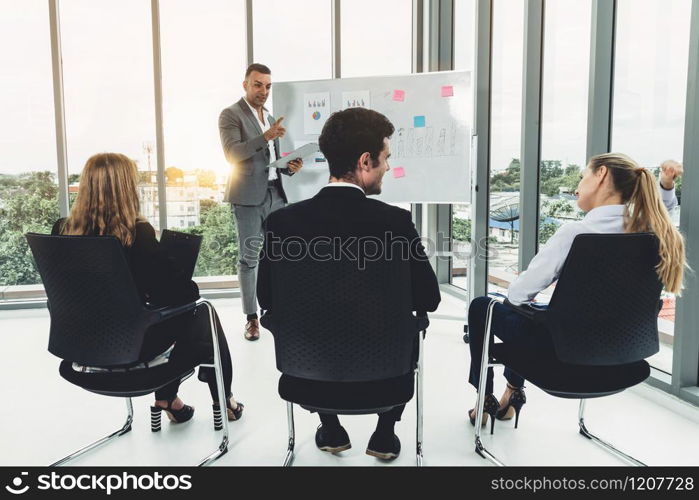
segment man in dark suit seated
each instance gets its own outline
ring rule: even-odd
[[[408,211],[367,197],[381,193],[382,179],[389,169],[390,145],[389,140],[395,128],[383,114],[363,108],[352,108],[332,114],[324,126],[318,143],[329,164],[330,183],[312,198],[275,211],[266,220],[266,241],[277,241],[292,237],[309,242],[315,238],[321,237],[343,242],[360,238],[370,239],[374,242],[399,239],[408,242],[411,270],[412,310],[420,314],[436,310],[441,298],[436,276],[427,259],[424,248]],[[378,425],[369,442],[367,453],[382,459],[396,459],[400,450],[400,442],[394,432],[394,425],[400,418],[406,405],[402,404],[385,413],[379,414]],[[320,450],[338,453],[351,447],[349,436],[340,423],[337,415],[319,414],[321,423],[316,434],[316,444]],[[273,312],[269,254],[264,252],[259,269],[257,293],[261,308],[269,313]],[[394,392],[406,389],[395,384],[408,384],[412,395],[413,373],[392,381],[393,385],[367,383],[366,391]],[[334,396],[343,389],[341,383],[333,384]]]

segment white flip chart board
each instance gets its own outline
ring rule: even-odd
[[[331,113],[354,106],[361,106],[383,113],[393,124],[396,130],[391,139],[390,171],[386,173],[379,199],[388,202],[464,203],[470,202],[470,146],[473,98],[470,72],[436,72],[398,76],[353,78],[275,83],[273,89],[273,115],[277,118],[285,116],[284,125],[288,132],[281,140],[282,153],[292,151],[307,142],[317,142],[323,125]],[[319,156],[305,160],[303,169],[290,179],[285,179],[285,190],[291,202],[313,197],[328,181],[329,172],[327,163]]]

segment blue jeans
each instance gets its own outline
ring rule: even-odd
[[[507,343],[519,344],[529,349],[539,347],[551,350],[551,341],[547,332],[530,320],[520,315],[501,303],[496,303],[493,309],[491,327],[492,334]],[[485,335],[487,309],[492,299],[486,296],[474,298],[469,307],[468,317],[469,335],[470,339],[469,344],[471,356],[471,364],[469,378],[469,383],[478,390],[484,339]],[[504,375],[507,381],[514,387],[522,387],[524,383],[524,378],[505,366]],[[485,394],[493,394],[493,369],[489,367],[487,375]]]

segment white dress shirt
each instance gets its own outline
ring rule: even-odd
[[[521,274],[510,284],[507,295],[510,302],[517,305],[532,301],[539,292],[545,289],[557,280],[575,237],[580,234],[591,233],[624,233],[624,214],[626,205],[606,205],[592,209],[582,220],[567,223],[561,226],[536,255],[531,261],[526,271]],[[674,189],[668,190],[661,188],[661,195],[664,204],[669,211],[678,205]]]
[[[264,120],[260,121],[258,112],[248,103],[247,99],[244,99],[246,103],[249,107],[255,117],[263,132],[263,134],[270,129],[269,118],[269,114],[266,108],[263,107],[263,119]],[[268,141],[268,146],[270,154],[270,164],[278,159],[276,153],[274,146],[274,140]],[[273,180],[277,179],[277,168],[269,168],[268,180]]]

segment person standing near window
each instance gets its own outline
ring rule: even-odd
[[[263,64],[251,64],[246,71],[243,86],[245,94],[240,100],[223,110],[219,117],[219,128],[222,145],[226,159],[232,166],[223,200],[229,202],[236,222],[239,246],[238,276],[241,292],[243,312],[246,316],[245,339],[253,341],[259,338],[259,325],[256,301],[256,269],[258,264],[262,238],[262,224],[269,214],[286,205],[287,199],[279,173],[290,176],[299,171],[304,163],[301,159],[290,161],[285,169],[268,168],[270,164],[280,158],[279,138],[284,136],[283,117],[275,120],[264,106],[271,92],[271,70]]]

